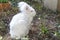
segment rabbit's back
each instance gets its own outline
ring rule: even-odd
[[[10,23],[10,33],[12,38],[21,38],[23,36],[27,35],[30,27],[30,25],[28,17],[24,14],[20,13],[21,14],[15,14],[17,15],[13,16],[12,21]],[[21,35],[22,35],[22,36],[21,37]]]

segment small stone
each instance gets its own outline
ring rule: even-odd
[[[2,40],[2,36],[0,36],[0,40]]]
[[[39,18],[38,18],[39,20],[41,19]]]

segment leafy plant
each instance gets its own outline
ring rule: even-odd
[[[0,0],[0,3],[7,3],[9,1],[7,0]]]
[[[48,30],[42,23],[41,30],[43,34],[48,34]]]

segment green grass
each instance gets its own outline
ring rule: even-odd
[[[0,3],[7,3],[9,1],[7,0],[0,0]]]

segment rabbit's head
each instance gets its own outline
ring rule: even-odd
[[[18,6],[20,12],[20,7],[24,6],[22,5],[27,5],[27,3],[23,2],[19,2],[17,8]]]
[[[28,4],[24,2],[19,2],[18,5],[19,8],[22,7],[22,6]]]
[[[20,11],[28,14],[28,15],[35,16],[36,15],[36,11],[33,9],[35,8],[33,8],[25,2],[19,2],[18,5]]]
[[[32,16],[35,16],[36,14],[36,13],[35,9],[30,6],[31,5],[26,4],[24,5],[21,7],[20,6],[20,11]]]

